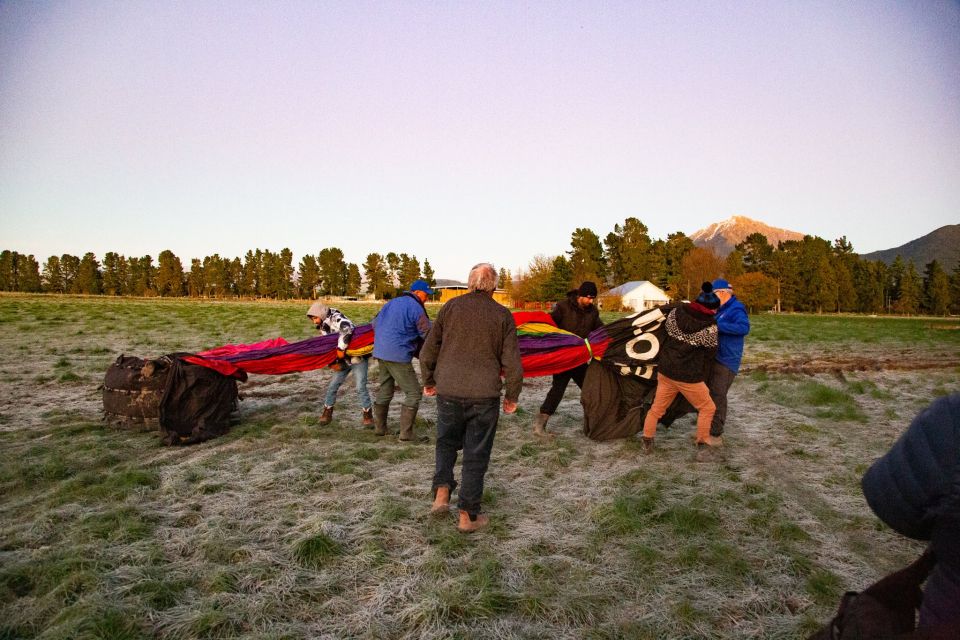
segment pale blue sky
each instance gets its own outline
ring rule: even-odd
[[[429,259],[439,277],[463,279],[470,265],[486,259],[515,272],[537,254],[555,255],[568,250],[571,231],[585,225],[603,237],[628,216],[639,217],[658,238],[740,215],[832,240],[845,234],[860,253],[889,248],[960,220],[960,5],[955,2],[426,2],[4,2],[0,3],[0,247],[37,255],[112,251],[139,256],[171,249],[185,261],[216,252],[231,258],[253,248],[291,248],[296,257],[338,245],[352,262],[362,263],[368,252],[405,252]]]

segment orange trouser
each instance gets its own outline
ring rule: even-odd
[[[656,392],[653,404],[646,415],[644,422],[643,433],[644,437],[654,438],[658,421],[666,412],[678,393],[682,394],[698,411],[696,439],[698,443],[707,441],[709,436],[711,423],[716,410],[715,405],[704,382],[688,383],[673,380],[659,373]]]

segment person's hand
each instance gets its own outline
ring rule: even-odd
[[[436,386],[423,386],[423,395],[430,397],[436,396]]]
[[[516,401],[511,401],[504,397],[503,404],[503,409],[504,413],[508,414],[512,414],[516,412],[518,405]]]

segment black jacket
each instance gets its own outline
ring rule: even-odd
[[[666,339],[661,346],[658,363],[658,371],[672,380],[689,383],[702,382],[706,380],[716,354],[718,342],[717,338],[718,332],[714,315],[701,312],[687,303],[667,311],[666,328]]]
[[[557,303],[550,314],[556,324],[559,328],[585,338],[594,330],[603,326],[596,306],[592,304],[585,308],[580,307],[578,300],[578,290],[569,291],[566,299]]]
[[[937,563],[927,581],[920,613],[920,628],[960,621],[960,493],[960,393],[938,399],[916,417],[906,432],[897,440],[889,451],[869,468],[862,480],[862,489],[867,502],[879,518],[902,535],[921,540],[929,540]]]

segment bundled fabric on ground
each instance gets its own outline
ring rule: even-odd
[[[238,395],[236,378],[224,375],[214,369],[190,363],[181,357],[175,356],[171,358],[171,364],[159,410],[159,419],[165,444],[174,445],[199,443],[226,433],[231,425],[238,421]]]
[[[584,434],[591,439],[599,441],[631,437],[641,431],[644,419],[655,395],[656,383],[656,362],[664,335],[665,309],[656,309],[631,315],[608,324],[592,333],[588,340],[603,346],[595,361],[588,367],[581,394],[581,402],[584,412]]]

